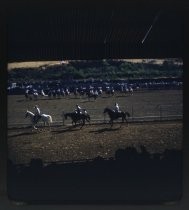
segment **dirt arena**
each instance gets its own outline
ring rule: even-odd
[[[90,159],[100,156],[106,158],[114,157],[116,150],[122,148],[133,146],[140,152],[140,146],[144,145],[151,154],[156,153],[161,153],[166,149],[182,149],[182,138],[183,140],[182,123],[181,119],[176,121],[152,122],[129,123],[128,127],[125,123],[120,127],[120,123],[116,123],[111,130],[109,124],[96,124],[88,125],[88,124],[81,129],[67,125],[63,126],[62,124],[52,127],[51,130],[41,128],[37,131],[33,132],[30,127],[24,126],[10,126],[8,129],[8,154],[10,159],[17,164],[29,163],[32,158],[41,158],[45,163]],[[25,111],[28,109],[32,110],[34,104],[39,104],[46,114],[51,113],[55,120],[61,120],[60,116],[63,109],[69,110],[73,110],[76,103],[80,104],[86,108],[91,110],[95,108],[102,111],[97,113],[99,118],[103,116],[101,113],[106,105],[112,105],[116,100],[123,107],[126,103],[128,108],[134,105],[137,116],[144,116],[151,109],[148,107],[153,107],[153,111],[160,104],[169,105],[182,104],[182,91],[178,90],[170,90],[166,91],[158,91],[143,93],[137,93],[132,96],[127,96],[123,97],[119,96],[98,98],[96,102],[91,101],[89,102],[85,99],[65,99],[49,100],[41,99],[37,101],[26,101],[24,96],[8,96],[8,123],[22,123],[29,122],[28,119],[24,119]]]
[[[120,148],[124,149],[131,146],[136,148],[140,153],[140,147],[141,145],[145,146],[148,152],[152,153],[160,153],[167,149],[182,149],[182,122],[178,121],[170,121],[172,122],[136,123],[132,123],[128,125],[125,124],[120,128],[119,124],[115,124],[111,130],[109,124],[95,125],[87,125],[84,129],[72,128],[69,126],[65,126],[53,127],[51,131],[46,129],[39,132],[31,132],[31,128],[9,130],[8,138],[9,156],[11,160],[18,164],[29,163],[32,158],[40,158],[45,162],[67,161],[87,159],[91,159],[100,156],[106,158],[114,157],[116,150]]]

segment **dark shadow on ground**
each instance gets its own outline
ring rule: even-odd
[[[27,126],[23,127],[12,127],[7,129],[10,130],[15,130],[15,129],[19,130],[28,129],[32,127],[30,126]]]
[[[103,96],[100,98],[108,98],[116,96],[114,95],[112,96]]]
[[[78,126],[70,126],[66,128],[59,130],[50,131],[53,133],[61,133],[70,132],[79,131],[81,126],[77,125]]]
[[[117,98],[122,97],[129,97],[129,95],[116,95]]]
[[[121,127],[115,128],[108,127],[110,128],[104,128],[96,130],[90,131],[88,132],[91,133],[100,133],[107,132],[111,132],[121,129],[119,128]]]
[[[8,135],[8,138],[12,138],[16,137],[21,136],[34,135],[40,133],[36,131],[32,132],[33,131],[29,132],[26,132],[12,135]]]
[[[82,98],[76,97],[70,97],[70,99],[76,99],[74,100],[80,99]]]
[[[22,102],[27,101],[23,99],[21,100],[17,100],[17,102]]]
[[[95,102],[95,100],[85,100],[80,102],[81,103],[86,103],[91,102]]]
[[[145,147],[141,146],[141,151],[139,154],[135,148],[118,149],[115,153],[114,158],[106,159],[98,157],[92,160],[87,160],[79,162],[59,163],[50,163],[49,165],[45,166],[42,159],[31,159],[30,166],[22,165],[14,165],[12,161],[8,160],[8,171],[7,175],[8,191],[9,198],[18,201],[33,202],[35,203],[43,201],[48,202],[55,202],[74,203],[99,203],[113,203],[144,203],[148,204],[153,203],[160,203],[173,201],[177,201],[181,198],[182,192],[182,151],[176,150],[165,150],[165,153],[151,155],[146,151]]]

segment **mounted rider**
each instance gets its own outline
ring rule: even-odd
[[[76,106],[75,113],[80,114],[82,114],[82,109],[77,103]]]
[[[116,101],[114,111],[115,112],[117,113],[121,111],[120,110],[118,103]]]
[[[80,114],[87,114],[87,113],[86,109],[82,109],[77,103],[76,106],[75,113]]]
[[[25,92],[25,94],[29,94],[29,89],[26,89]]]
[[[34,107],[35,111],[34,122],[37,123],[41,117],[41,112],[38,106],[39,105],[35,105]]]

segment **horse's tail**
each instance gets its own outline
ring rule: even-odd
[[[130,113],[129,112],[125,112],[126,116],[130,117]]]
[[[52,118],[53,117],[49,116],[49,122],[52,123]]]
[[[87,114],[87,118],[90,122],[90,118],[91,119],[89,114]]]

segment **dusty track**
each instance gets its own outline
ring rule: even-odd
[[[169,122],[165,122],[133,123],[128,126],[123,123],[121,129],[119,124],[115,124],[111,130],[109,124],[95,125],[88,125],[79,130],[79,126],[74,128],[70,126],[61,126],[53,127],[50,132],[48,129],[40,130],[40,132],[32,132],[31,128],[11,129],[8,132],[8,138],[9,156],[12,161],[18,164],[29,163],[32,158],[41,158],[44,162],[67,161],[86,159],[91,159],[100,156],[106,158],[114,157],[115,151],[120,148],[125,148],[133,145],[140,153],[140,146],[143,144],[150,153],[160,153],[167,149],[182,149],[182,121],[171,121]]]

